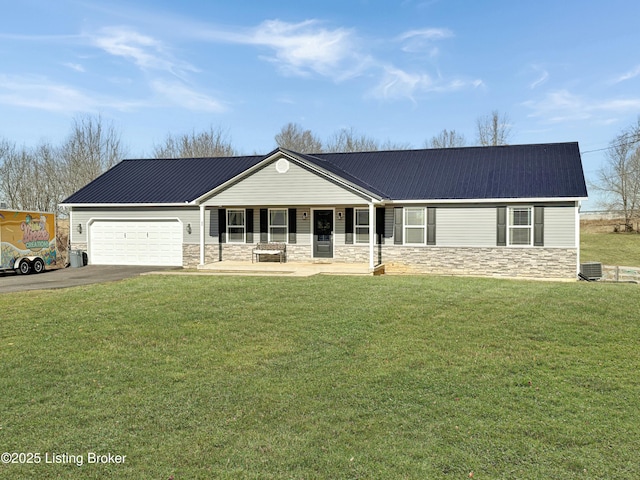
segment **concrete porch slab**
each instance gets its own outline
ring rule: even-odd
[[[308,263],[288,262],[284,263],[272,262],[256,262],[256,263],[237,261],[221,261],[197,266],[198,271],[203,273],[225,275],[276,275],[305,277],[319,274],[332,275],[370,275],[379,274],[384,272],[384,266],[377,266],[374,270],[374,272],[370,271],[368,264],[360,263],[355,264],[339,263]]]

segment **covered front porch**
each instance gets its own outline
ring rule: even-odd
[[[246,275],[267,276],[271,275],[278,276],[306,277],[320,274],[329,275],[380,275],[384,273],[384,265],[378,265],[371,270],[368,263],[332,263],[310,262],[259,262],[227,260],[198,265],[197,269],[204,273],[226,275]]]

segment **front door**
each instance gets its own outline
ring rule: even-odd
[[[313,220],[314,224],[313,231],[313,254],[314,258],[333,258],[333,210],[314,210]]]

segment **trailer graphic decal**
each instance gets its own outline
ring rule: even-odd
[[[43,248],[48,248],[50,236],[47,230],[46,216],[42,215],[38,222],[34,222],[31,216],[27,215],[24,222],[23,221],[20,227],[23,233],[22,243],[26,246],[27,249],[34,251],[38,251]]]

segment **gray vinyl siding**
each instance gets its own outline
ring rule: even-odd
[[[575,228],[575,207],[551,207],[547,206],[544,210],[544,247],[576,247]]]
[[[297,245],[311,245],[311,212],[310,208],[306,207],[296,207],[297,227]],[[303,212],[306,212],[307,217],[303,220]]]
[[[461,246],[488,247],[496,245],[496,207],[489,208],[457,207],[439,207],[436,214],[436,246]]]
[[[447,247],[495,247],[497,239],[497,225],[496,204],[472,206],[457,206],[441,205],[437,206],[436,219],[436,246]],[[566,201],[558,205],[544,204],[544,247],[576,247],[575,228],[575,206]],[[393,207],[387,206],[385,210],[385,243],[393,245]],[[421,205],[404,205],[404,207],[416,207]]]
[[[287,173],[279,173],[276,169],[275,162],[272,162],[222,191],[206,200],[205,205],[239,206],[272,204],[270,205],[294,205],[298,204],[311,205],[347,205],[362,202],[362,198],[342,186],[336,184],[290,161]]]
[[[88,243],[88,223],[93,220],[107,219],[114,220],[132,220],[177,219],[181,221],[183,226],[183,242],[187,244],[199,244],[199,227],[200,217],[199,208],[188,207],[182,208],[160,207],[118,208],[90,208],[74,207],[72,211],[72,219],[71,234],[73,243]],[[77,228],[78,224],[82,224],[82,233],[78,233]],[[191,224],[191,235],[187,231],[187,225]]]

